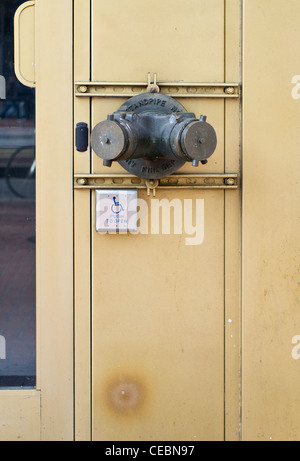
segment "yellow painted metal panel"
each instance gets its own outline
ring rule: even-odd
[[[123,2],[116,0],[92,0],[93,35],[92,62],[94,80],[105,81],[144,81],[148,72],[157,72],[159,79],[169,81],[222,81],[224,77],[224,0],[166,0],[162,2],[158,0],[130,0]]]
[[[93,436],[95,440],[223,440],[224,407],[223,306],[223,262],[224,202],[223,193],[213,192],[181,191],[177,193],[159,192],[159,199],[198,199],[205,199],[205,240],[202,246],[185,246],[185,235],[93,235]],[[124,385],[130,396],[128,402],[124,404],[121,393]],[[142,192],[139,197],[146,199],[146,193]]]
[[[91,360],[90,353],[91,345],[90,326],[91,322],[90,313],[90,232],[90,192],[86,190],[83,194],[75,191],[74,196],[74,337],[74,380],[75,384],[74,391],[75,441],[90,441],[91,427],[91,397],[90,393],[91,383]],[[90,80],[90,0],[75,0],[74,5],[74,80]],[[78,122],[86,122],[90,127],[90,101],[86,99],[77,100],[74,109],[74,128]],[[74,148],[74,172],[85,173],[90,173],[90,148],[85,152],[79,152]]]
[[[92,223],[92,425],[93,440],[222,440],[224,436],[224,268],[225,242],[228,259],[226,265],[228,290],[226,300],[226,312],[234,323],[226,325],[227,350],[231,353],[226,365],[228,371],[227,384],[232,385],[226,410],[228,425],[228,438],[235,439],[239,437],[239,341],[239,195],[228,197],[228,215],[224,208],[224,193],[219,191],[174,191],[159,191],[158,199],[178,200],[205,198],[205,242],[197,247],[185,246],[185,236],[170,235],[106,236],[95,234],[94,215]],[[147,8],[148,2],[119,3],[116,14],[116,2],[92,2],[92,81],[143,81],[148,71],[155,70],[161,79],[191,81],[223,81],[226,61],[229,70],[228,75],[239,80],[239,2],[230,3],[226,25],[231,32],[226,44],[228,52],[225,59],[224,31],[225,27],[224,2],[164,2]],[[181,101],[188,110],[197,114],[206,114],[218,133],[218,148],[205,171],[222,173],[231,167],[239,171],[239,104],[229,100],[225,110],[224,101],[188,99]],[[92,103],[92,126],[117,109],[124,100],[115,98],[96,99]],[[99,159],[93,154],[92,172],[106,172]],[[134,10],[134,27],[128,28],[127,15]],[[113,166],[109,172],[113,174],[122,171],[121,166]],[[151,200],[146,198],[145,192],[138,192],[150,208]],[[189,164],[180,171],[195,172]],[[228,235],[224,241],[225,215]],[[181,34],[173,33],[178,23]],[[230,241],[230,234],[237,237],[234,243]],[[203,57],[205,65],[198,66]],[[194,60],[188,54],[192,49]],[[130,395],[124,404],[126,392]],[[91,210],[95,210],[94,199]],[[145,52],[145,43],[149,44]],[[225,112],[228,116],[225,124]]]
[[[91,64],[90,55],[90,0],[75,0],[74,5],[74,81],[89,81],[90,79]],[[74,109],[74,130],[77,123],[84,121],[90,126],[90,101],[86,99],[77,100]],[[90,147],[85,153],[74,150],[74,171],[80,173],[90,173]]]
[[[244,84],[243,203],[243,425],[243,440],[299,440],[300,410],[299,390],[300,378],[300,362],[295,350],[300,323],[299,296],[299,204],[300,200],[299,185],[300,102],[293,98],[293,77],[298,73],[296,51],[300,46],[299,26],[300,6],[298,0],[291,0],[287,3],[280,0],[245,0],[244,5]]]
[[[74,281],[75,285],[74,296],[74,304],[75,308],[74,319],[74,354],[75,358],[74,362],[75,372],[74,378],[75,382],[74,394],[75,404],[74,410],[75,414],[75,441],[86,441],[90,440],[91,428],[91,398],[90,394],[91,380],[91,339],[90,330],[91,326],[90,309],[90,242],[90,191],[74,191],[74,240],[75,244],[74,259]]]
[[[40,392],[33,390],[2,390],[0,393],[0,438],[1,442],[8,441],[40,441]]]
[[[37,82],[36,98],[37,106],[36,162],[37,166],[36,180],[37,302],[37,390],[5,390],[0,393],[1,423],[0,440],[73,440],[73,243],[72,239],[73,229],[72,176],[73,129],[72,116],[73,104],[72,81],[73,64],[72,53],[73,40],[72,0],[35,1],[22,5],[16,14],[16,72],[22,83],[32,86],[31,82]],[[41,408],[41,395],[43,404]]]
[[[224,305],[225,313],[224,317],[225,333],[225,415],[225,440],[239,440],[241,436],[241,377],[240,373],[241,363],[241,340],[240,336],[241,324],[241,188],[237,191],[225,191],[225,262],[225,282]],[[241,13],[239,0],[226,0],[225,65],[225,81],[232,81],[241,82],[241,47],[240,43],[241,33]],[[241,101],[235,102],[225,100],[225,172],[241,173],[241,147],[240,143],[241,125]]]
[[[73,32],[72,0],[37,1],[36,7],[37,39],[36,99],[37,121],[36,125],[37,165],[36,209],[37,229],[36,233],[37,249],[37,287],[38,357],[37,386],[42,392],[41,434],[42,440],[73,440],[73,246],[73,193],[72,189],[73,177],[73,94],[72,89],[73,67]]]
[[[205,229],[209,230],[202,245],[196,248],[185,246],[185,236],[100,236],[95,234],[93,221],[92,297],[93,303],[93,439],[167,438],[171,440],[222,440],[224,430],[224,242],[231,262],[226,265],[228,273],[236,259],[237,247],[224,238],[224,192],[179,191],[181,200],[203,198],[205,202]],[[72,200],[71,187],[74,122],[89,121],[90,104],[88,100],[76,101],[73,121],[72,108],[72,1],[37,2],[38,29],[37,68],[37,110],[38,114],[37,159],[39,172],[37,205],[39,352],[38,386],[43,392],[42,439],[71,439],[73,434],[73,379],[72,246]],[[224,2],[220,0],[178,1],[174,10],[174,2],[138,2],[131,0],[126,3],[92,1],[93,34],[92,75],[93,80],[144,80],[149,70],[158,72],[160,79],[192,81],[224,81],[225,63],[229,66],[236,53],[227,43],[228,59],[224,61]],[[90,431],[89,384],[89,248],[90,192],[77,191],[75,195],[75,355],[76,439],[87,439]],[[207,114],[219,133],[218,149],[210,166],[210,172],[222,172],[233,165],[237,166],[236,155],[237,136],[224,136],[224,127],[231,124],[224,117],[237,121],[237,110],[221,101],[199,101],[186,99],[184,103],[188,110]],[[89,80],[89,1],[75,0],[75,80]],[[118,108],[123,99],[93,102],[93,123]],[[118,393],[125,380],[138,402],[135,410],[121,408]],[[89,151],[84,155],[75,152],[74,169],[78,172],[90,172]],[[229,198],[229,216],[234,219],[225,228],[237,236],[239,221],[234,210],[238,202]],[[173,199],[178,197],[178,192],[160,192],[159,198]],[[134,8],[136,25],[128,29],[125,18],[131,19]],[[237,291],[227,297],[227,304],[237,300]],[[94,158],[92,171],[103,171]],[[53,379],[53,370],[60,378],[59,389]],[[231,378],[234,382],[236,362],[232,361]],[[227,149],[235,145],[234,155],[227,157]],[[231,280],[229,274],[226,281],[233,286],[237,279]],[[237,19],[237,11],[231,4],[231,11]],[[120,52],[120,35],[125,53]],[[55,207],[45,207],[45,203],[56,203]],[[147,22],[140,20],[147,11]],[[236,411],[238,401],[231,399]],[[237,309],[231,311],[237,319]],[[146,200],[145,191],[139,195]],[[126,431],[122,430],[126,418]]]

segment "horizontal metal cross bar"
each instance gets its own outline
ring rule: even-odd
[[[238,83],[220,83],[222,82],[204,83],[176,82],[157,82],[158,91],[152,91],[157,94],[162,93],[172,97],[179,98],[232,98],[237,99],[240,95],[240,87]],[[80,97],[131,97],[141,93],[149,91],[149,84],[145,82],[75,82],[75,96]]]
[[[157,180],[148,180],[137,177],[133,175],[119,174],[76,174],[74,177],[74,189],[104,189],[115,188],[142,189],[153,190],[163,188],[168,189],[172,189],[176,188],[183,189],[237,189],[239,185],[238,175],[234,173],[230,174],[174,174],[171,176]]]

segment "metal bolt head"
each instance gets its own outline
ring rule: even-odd
[[[159,86],[153,83],[152,83],[148,85],[147,90],[148,93],[159,93],[160,91],[160,90]]]
[[[78,88],[78,91],[81,93],[86,93],[88,89],[88,87],[84,85],[80,85]]]
[[[235,91],[233,87],[228,87],[224,89],[224,92],[229,95],[231,95],[235,93]]]
[[[226,180],[226,184],[230,186],[234,185],[235,183],[235,179],[233,178],[227,178]]]
[[[88,182],[89,181],[85,178],[79,178],[77,181],[78,184],[83,186],[87,184]]]
[[[103,144],[107,144],[109,143],[109,139],[105,136],[100,136],[99,139],[100,143]]]

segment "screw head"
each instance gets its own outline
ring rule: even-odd
[[[100,136],[99,140],[101,144],[108,144],[110,142],[109,139],[105,136]]]
[[[88,182],[89,181],[85,178],[79,178],[77,181],[78,184],[83,186],[87,184]]]
[[[230,186],[234,185],[235,183],[235,182],[234,178],[227,178],[226,180],[226,184]]]
[[[229,95],[230,95],[234,94],[235,91],[233,87],[229,87],[225,88],[224,92]]]
[[[78,91],[81,93],[86,93],[88,89],[88,87],[84,85],[82,85],[78,87]]]

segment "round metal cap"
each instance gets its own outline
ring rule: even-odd
[[[101,122],[96,126],[92,132],[91,139],[91,144],[94,151],[98,156],[105,160],[114,160],[118,158],[122,154],[125,149],[127,142],[126,135],[124,131],[120,125],[116,121],[110,120],[106,120]]]
[[[192,160],[201,161],[205,160],[211,156],[214,152],[216,148],[217,144],[217,138],[216,133],[214,129],[211,125],[206,122],[202,121],[192,121],[183,131],[181,137],[181,144],[185,154]]]

